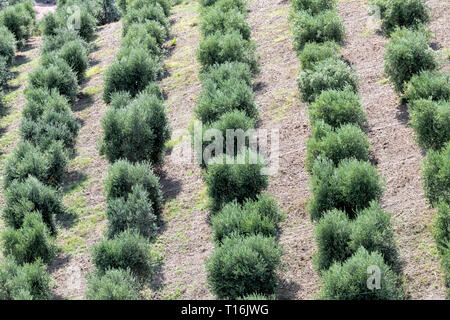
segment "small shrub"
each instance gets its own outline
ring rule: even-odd
[[[127,9],[141,9],[146,8],[147,5],[151,4],[162,8],[164,14],[167,18],[171,13],[171,8],[173,4],[170,0],[134,0],[132,1],[128,1],[126,10]]]
[[[342,159],[353,158],[358,160],[367,161],[369,160],[370,143],[366,135],[359,127],[348,124],[335,129],[321,121],[317,121],[312,128],[312,136],[307,142],[307,155],[306,162],[307,170],[311,171],[315,159],[320,156],[332,160],[336,167]]]
[[[382,26],[385,32],[389,35],[398,27],[415,28],[430,22],[430,7],[427,5],[426,0],[381,0],[374,3],[379,4],[381,13]]]
[[[210,10],[204,11],[201,17],[200,30],[203,36],[207,36],[215,34],[215,33],[224,34],[235,31],[239,33],[244,40],[250,40],[251,29],[248,23],[247,23],[245,15],[241,14],[238,9],[223,11],[219,8],[213,7]]]
[[[42,54],[48,53],[52,53],[51,52],[60,50],[65,44],[69,42],[76,41],[80,43],[84,47],[88,50],[88,44],[84,40],[80,38],[75,30],[64,28],[60,28],[55,30],[55,35],[48,36],[44,37],[42,48]]]
[[[410,114],[411,119],[410,123],[416,134],[417,139],[420,146],[426,149],[430,148],[438,150],[442,148],[447,141],[450,141],[450,100],[437,102],[429,100],[416,100],[411,103]]]
[[[383,210],[378,202],[373,201],[369,207],[359,212],[352,224],[350,247],[354,253],[357,251],[359,247],[364,247],[369,253],[374,252],[380,253],[383,257],[386,264],[390,266],[393,270],[399,271],[399,266],[398,253],[395,245],[394,236],[394,232],[390,220],[390,214]]]
[[[212,66],[204,72],[200,74],[200,78],[203,82],[207,81],[211,81],[219,86],[223,86],[227,82],[233,79],[237,81],[242,81],[251,87],[252,81],[252,76],[250,68],[247,64],[239,62],[224,62],[226,63],[217,64]]]
[[[294,24],[293,22],[294,46],[297,52],[301,52],[307,43],[312,42],[322,43],[332,41],[339,43],[341,42],[345,33],[345,29],[341,18],[335,10],[326,10],[314,15],[307,12],[298,12],[293,15]]]
[[[127,41],[133,42],[133,36],[128,36],[128,33],[139,33],[139,38],[143,36],[141,34],[144,30],[147,37],[156,39],[158,46],[160,47],[164,44],[168,37],[168,33],[164,26],[160,23],[156,21],[152,20],[153,21],[147,21],[140,23],[134,23],[129,26],[126,33],[122,36],[125,42],[125,38],[131,38]]]
[[[101,25],[104,25],[113,22],[118,21],[120,18],[120,13],[116,5],[116,0],[102,0],[102,9],[101,14],[98,20]]]
[[[40,213],[25,213],[22,228],[16,229],[9,227],[0,235],[3,243],[3,254],[6,256],[10,256],[14,257],[15,261],[20,264],[28,263],[32,263],[38,259],[42,259],[43,262],[50,264],[55,256],[56,252],[56,248],[52,240],[48,234],[47,228],[43,221]]]
[[[105,189],[107,196],[107,201],[118,198],[123,198],[127,200],[132,191],[134,185],[141,185],[148,194],[148,198],[152,205],[154,214],[159,215],[162,207],[162,193],[158,178],[153,174],[151,165],[144,163],[133,164],[125,160],[119,160],[110,166],[108,171],[108,175],[105,181]]]
[[[139,284],[128,269],[127,270],[117,269],[112,269],[105,271],[104,275],[94,274],[89,276],[87,283],[88,289],[86,293],[86,299],[91,300],[140,300],[141,298],[139,292]]]
[[[126,48],[135,48],[140,47],[148,51],[152,55],[158,56],[162,55],[162,50],[159,43],[158,44],[158,39],[150,35],[149,34],[145,24],[132,24],[129,28],[127,33],[122,39],[121,47]]]
[[[161,73],[161,67],[159,61],[149,55],[145,49],[139,48],[130,50],[128,55],[111,65],[106,72],[105,77],[105,84],[103,98],[106,103],[110,103],[110,96],[113,92],[120,91],[128,91],[133,98],[151,82],[156,80]]]
[[[89,41],[91,39],[95,32],[95,28],[97,24],[97,20],[96,19],[87,9],[82,6],[80,8],[80,14],[79,19],[80,22],[79,29],[75,29],[81,38],[82,38],[86,41]]]
[[[200,3],[202,6],[202,2],[210,2],[210,4],[214,4],[214,8],[216,8],[224,12],[232,11],[237,9],[242,14],[246,16],[248,15],[247,8],[247,1],[245,0],[212,0],[214,1],[209,0],[203,1],[205,0],[200,0]]]
[[[350,247],[350,243],[352,228],[351,222],[348,218],[346,213],[336,209],[325,213],[316,226],[314,230],[318,251],[314,258],[314,262],[319,271],[327,270],[333,263],[344,261],[352,255],[352,250]]]
[[[104,240],[93,247],[92,258],[93,262],[97,269],[99,275],[103,275],[110,269],[129,269],[132,274],[140,279],[145,281],[146,279],[151,278],[154,260],[151,254],[150,244],[146,239],[131,231],[127,230],[117,235],[112,239],[108,240]]]
[[[63,60],[59,58],[55,58],[54,61],[50,62],[44,66],[40,66],[29,74],[29,82],[33,88],[45,88],[50,90],[54,88],[58,90],[58,92],[68,98],[71,103],[75,102],[78,90],[77,76],[67,63]]]
[[[72,41],[63,45],[59,52],[59,56],[68,64],[75,73],[79,82],[84,78],[84,74],[88,66],[88,60],[87,53],[85,48],[80,41]]]
[[[212,217],[211,222],[213,229],[214,238],[216,242],[221,243],[227,237],[234,235],[246,236],[259,234],[270,237],[275,237],[277,233],[277,223],[282,219],[278,209],[276,202],[273,198],[265,195],[259,195],[255,201],[251,200],[246,201],[241,205],[234,201],[224,206],[223,209]]]
[[[297,80],[300,92],[301,92],[303,101],[309,103],[313,102],[323,91],[332,89],[337,90],[348,90],[356,93],[358,81],[357,77],[354,71],[341,60],[331,58],[319,62],[313,66],[313,69],[302,71],[298,79]]]
[[[26,213],[37,211],[42,215],[42,219],[52,234],[56,234],[56,229],[54,221],[54,215],[59,215],[64,213],[64,208],[60,197],[54,189],[43,184],[34,177],[29,177],[23,182],[13,182],[8,189],[5,190],[5,206],[3,212],[3,218],[7,225],[17,229],[22,227],[24,219]]]
[[[335,128],[345,124],[352,124],[358,126],[363,130],[367,125],[367,121],[364,109],[362,106],[359,96],[350,90],[326,90],[321,93],[313,103],[309,106],[308,111],[311,122],[314,123],[319,120],[323,121],[327,124]]]
[[[132,101],[133,100],[131,96],[128,91],[118,91],[111,94],[110,108],[113,109],[118,109],[127,107]]]
[[[211,35],[205,38],[200,42],[198,54],[198,58],[204,69],[212,66],[215,64],[220,64],[226,62],[242,62],[248,64],[253,73],[254,72],[258,71],[258,60],[255,54],[255,46],[253,42],[245,40],[240,33],[235,31],[225,34],[218,34]]]
[[[61,21],[57,18],[56,14],[52,13],[47,13],[42,19],[40,23],[40,28],[42,35],[47,36],[53,36],[57,34],[56,30],[62,27],[61,25]]]
[[[137,9],[133,9],[127,10],[127,14],[122,18],[123,29],[122,30],[124,36],[128,31],[129,26],[134,23],[143,23],[149,21],[155,21],[161,24],[164,28],[168,35],[169,32],[169,27],[170,23],[161,6],[152,3],[148,3]]]
[[[390,80],[394,85],[395,90],[398,92],[403,92],[405,83],[409,82],[414,75],[427,70],[434,70],[437,65],[433,51],[428,44],[429,42],[428,37],[424,32],[405,29],[400,29],[393,33],[390,42],[388,43],[385,55],[384,69]]]
[[[403,96],[403,102],[411,102],[415,100],[422,99],[429,99],[434,101],[445,100],[450,100],[450,91],[449,74],[442,73],[436,72],[424,71],[419,74],[412,76],[411,80],[406,84],[405,88],[405,92]]]
[[[18,265],[13,259],[6,259],[2,265],[0,265],[0,300],[51,300],[51,279],[46,270],[46,266],[41,261],[37,261],[31,264],[26,263],[23,265]]]
[[[450,142],[447,142],[441,151],[430,150],[425,158],[423,174],[424,178],[424,187],[425,193],[432,206],[436,206],[438,204],[440,197],[444,201],[448,203],[450,202]]]
[[[24,118],[28,120],[38,120],[43,114],[45,110],[54,110],[58,112],[65,112],[66,109],[70,111],[70,107],[66,98],[60,94],[56,89],[49,90],[45,88],[41,88],[27,87],[24,92],[25,97],[27,102],[22,112]]]
[[[304,49],[298,54],[303,70],[310,69],[318,62],[330,58],[339,58],[339,46],[336,42],[330,41],[326,41],[328,42],[318,43],[314,42],[305,44]]]
[[[216,84],[213,79],[206,79],[202,85],[202,90],[200,94],[195,112],[198,119],[205,124],[209,124],[218,120],[223,114],[234,111],[243,111],[249,118],[256,118],[257,114],[257,107],[255,103],[253,89],[243,81],[231,78]]]
[[[233,158],[225,156],[221,156],[211,159],[205,177],[207,188],[207,192],[211,200],[212,211],[218,211],[227,203],[235,200],[239,203],[243,203],[247,199],[255,199],[259,193],[267,187],[268,183],[268,177],[262,173],[264,165],[260,156],[251,151],[246,150]]]
[[[0,25],[6,27],[9,31],[13,33],[17,42],[17,46],[20,50],[25,44],[25,42],[31,35],[32,28],[35,18],[33,8],[31,12],[27,9],[27,6],[31,5],[31,1],[18,4],[14,5],[3,8],[0,12]]]
[[[0,57],[4,57],[6,61],[9,66],[12,65],[14,58],[16,50],[16,41],[14,36],[6,27],[2,26],[0,26]]]
[[[101,154],[105,154],[109,161],[113,162],[119,159],[126,159],[131,162],[148,161],[157,166],[163,162],[165,147],[165,142],[170,139],[170,132],[169,123],[162,102],[156,96],[147,94],[141,94],[127,106],[122,108],[112,108],[108,110],[105,116],[102,120],[102,125],[104,132],[102,144],[100,150]]]
[[[312,169],[312,178],[310,181],[313,198],[309,201],[308,208],[310,215],[313,220],[319,220],[322,216],[324,212],[335,208],[346,212],[350,218],[354,217],[357,211],[366,208],[372,200],[376,200],[381,196],[383,189],[383,184],[377,171],[370,163],[353,159],[345,159],[340,162],[337,168],[334,167],[334,163],[328,159],[318,158],[315,162]]]
[[[390,268],[386,265],[381,254],[375,252],[369,253],[364,248],[360,248],[355,254],[343,263],[336,263],[330,267],[330,269],[324,272],[321,280],[322,286],[320,293],[320,299],[329,300],[396,300],[401,298],[401,292],[396,286],[397,278]],[[373,266],[379,267],[380,273],[380,289],[368,289],[367,285],[368,277],[368,270],[375,271],[369,268]]]
[[[206,166],[206,162],[204,156],[206,147],[209,151],[214,146],[214,150],[211,152],[211,156],[217,156],[222,153],[231,156],[236,156],[239,151],[244,147],[249,147],[251,138],[254,132],[250,131],[255,125],[255,120],[246,116],[245,112],[239,111],[226,112],[215,122],[210,125],[205,125],[201,136],[202,140],[196,142],[202,144],[202,148],[198,150],[202,152],[199,156],[202,160],[202,166]],[[207,130],[211,129],[218,130],[213,132]],[[210,137],[209,133],[214,133],[214,135]],[[216,149],[220,150],[216,155]],[[219,137],[215,136],[219,133]],[[207,141],[211,141],[208,144]]]
[[[307,11],[311,14],[316,14],[326,10],[330,10],[335,8],[337,1],[335,0],[291,0],[292,6],[295,11]]]
[[[19,143],[13,153],[8,159],[4,168],[4,187],[8,188],[13,181],[17,181],[22,182],[28,178],[28,176],[33,176],[43,183],[49,185],[56,186],[61,183],[67,166],[68,160],[61,144],[56,142],[52,143],[48,150],[43,151],[29,143],[25,141]]]
[[[207,263],[207,274],[208,282],[212,290],[219,299],[234,299],[257,292],[267,295],[273,294],[277,284],[276,272],[280,263],[281,250],[277,245],[274,239],[255,234],[255,236],[226,238],[221,246],[216,248]]]
[[[68,109],[56,110],[48,107],[37,120],[32,120],[24,119],[21,124],[20,130],[21,136],[24,140],[29,142],[36,146],[38,146],[44,150],[48,149],[55,141],[60,141],[66,148],[71,149],[75,146],[77,134],[80,128],[80,125],[72,112]]]
[[[133,230],[145,237],[151,237],[157,229],[157,218],[153,211],[152,203],[149,199],[149,195],[145,189],[141,185],[137,184],[132,186],[132,190],[125,201],[124,197],[110,200],[107,205],[106,215],[108,220],[107,237],[111,239],[112,238],[119,233],[128,229]]]

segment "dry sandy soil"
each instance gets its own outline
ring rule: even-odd
[[[424,197],[420,171],[424,155],[415,142],[413,132],[407,123],[408,115],[383,73],[383,55],[387,41],[380,32],[367,29],[368,10],[366,1],[340,1],[339,8],[347,30],[342,55],[357,71],[360,81],[359,89],[369,122],[369,135],[378,169],[386,179],[386,191],[382,200],[383,207],[392,213],[397,242],[404,265],[404,281],[406,291],[412,299],[444,298],[445,292],[436,249],[431,235],[433,214]],[[193,111],[201,87],[198,77],[199,65],[196,58],[200,37],[198,27],[198,6],[196,1],[189,0],[173,8],[172,23],[172,39],[168,41],[168,55],[165,61],[166,72],[160,86],[165,90],[167,111],[173,133],[164,165],[158,170],[165,197],[160,234],[153,245],[164,261],[143,293],[147,299],[214,299],[206,284],[205,260],[210,256],[213,246],[208,218],[207,199],[200,169],[196,164],[179,162],[179,152],[188,141],[186,129],[194,118]],[[306,141],[310,133],[307,106],[300,101],[296,81],[300,66],[294,51],[288,22],[289,2],[285,0],[251,0],[249,4],[249,21],[259,57],[261,71],[255,76],[254,85],[256,99],[260,109],[259,128],[279,130],[280,144],[280,160],[278,172],[270,178],[268,192],[275,197],[286,216],[280,227],[279,240],[284,249],[283,267],[279,274],[281,282],[277,294],[279,299],[313,299],[319,288],[319,279],[311,260],[316,248],[312,233],[313,227],[305,208],[309,196],[308,185],[309,177],[305,169]],[[82,124],[76,147],[77,153],[70,163],[68,176],[64,186],[64,200],[69,214],[58,219],[59,230],[58,241],[61,252],[50,270],[55,281],[54,298],[79,299],[84,297],[86,286],[85,276],[94,269],[90,261],[90,247],[101,239],[105,225],[103,180],[107,173],[108,162],[98,155],[98,142],[102,135],[100,120],[107,109],[101,98],[103,87],[103,74],[120,47],[121,27],[120,22],[98,28],[86,80],[82,84],[78,101],[73,109]],[[11,96],[13,102],[5,115],[1,114],[0,161],[11,151],[18,139],[17,131],[24,102],[22,91],[26,85],[26,74],[36,66],[41,38],[33,37],[16,61],[16,85]],[[436,0],[429,0],[433,10],[432,28],[436,48],[449,48],[450,36],[445,29],[450,16],[449,3]],[[448,60],[443,69],[449,69]]]

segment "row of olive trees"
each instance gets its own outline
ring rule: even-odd
[[[74,29],[63,23],[50,31],[48,26],[48,15],[40,26],[44,37],[39,66],[28,77],[29,85],[25,90],[26,104],[23,109],[20,130],[21,140],[6,161],[3,178],[4,186],[5,206],[2,213],[7,228],[1,234],[4,255],[7,259],[1,270],[1,295],[3,299],[51,299],[50,279],[45,266],[51,264],[57,253],[55,238],[57,232],[55,217],[64,214],[65,210],[62,201],[61,188],[66,171],[69,157],[74,154],[74,148],[80,125],[71,111],[71,105],[75,103],[78,90],[88,63],[88,42],[92,36],[96,22],[95,18],[89,13],[89,2],[59,3],[55,14],[49,16],[60,15],[66,21],[71,17],[66,7],[77,4],[83,17],[88,17],[81,21],[80,28]],[[19,47],[23,46],[35,26],[35,14],[30,1],[3,9],[0,20],[12,23],[13,27],[9,27],[14,34]],[[21,10],[13,11],[14,6],[23,6]],[[8,276],[18,280],[10,282]],[[29,19],[21,17],[29,13]]]
[[[385,32],[390,38],[385,55],[385,71],[397,92],[401,97],[402,102],[407,104],[410,115],[410,123],[416,135],[416,139],[420,147],[427,151],[427,156],[424,161],[424,168],[423,172],[425,193],[432,207],[438,207],[437,211],[434,234],[438,249],[442,259],[442,267],[446,276],[447,296],[450,296],[450,169],[450,93],[449,72],[438,72],[439,65],[437,56],[430,46],[431,34],[426,25],[430,20],[430,9],[427,5],[425,0],[383,0],[378,2],[381,8],[381,17]]]
[[[96,269],[88,278],[87,299],[114,300],[134,300],[141,299],[140,291],[148,280],[152,278],[155,265],[160,262],[150,242],[157,234],[159,216],[162,210],[162,193],[159,179],[154,173],[154,167],[163,164],[165,149],[165,144],[170,137],[170,129],[165,111],[163,94],[157,82],[162,74],[162,64],[165,54],[164,44],[169,36],[171,2],[166,0],[129,0],[118,2],[122,15],[122,35],[121,48],[114,62],[107,70],[105,76],[103,98],[109,106],[102,120],[103,134],[100,151],[111,163],[105,183],[106,198],[107,202],[106,215],[108,222],[104,240],[93,247],[92,259]]]
[[[336,11],[336,0],[292,0],[292,11],[291,16],[294,38],[294,43],[302,68],[297,80],[302,99],[307,104],[312,130],[312,135],[307,142],[306,168],[311,174],[310,184],[312,197],[307,205],[311,218],[315,223],[314,233],[318,250],[314,257],[314,263],[321,276],[321,288],[318,298],[323,299],[351,300],[400,299],[402,294],[398,287],[400,276],[400,268],[389,213],[382,210],[379,201],[384,189],[382,178],[369,160],[371,150],[369,141],[366,135],[367,123],[365,112],[358,94],[358,79],[355,71],[341,59],[339,46],[343,39],[345,31],[342,19]]]

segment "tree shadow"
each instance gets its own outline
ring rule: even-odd
[[[73,171],[68,173],[67,172],[62,190],[63,194],[67,194],[78,188],[81,185],[88,180],[88,176],[86,173],[78,171]]]
[[[32,60],[28,57],[27,56],[18,54],[14,57],[14,61],[13,66],[16,67],[20,66],[27,63],[31,61]]]
[[[165,203],[170,200],[176,198],[177,195],[181,192],[182,188],[182,186],[181,181],[168,176],[166,172],[162,170],[157,170],[158,175],[160,178],[160,183],[162,187],[162,191],[164,196],[163,203]]]
[[[395,117],[399,122],[405,126],[409,126],[410,114],[409,116],[408,108],[406,104],[401,104],[397,106],[397,111]]]
[[[253,90],[256,92],[261,92],[263,89],[267,87],[267,84],[266,83],[262,81],[259,81],[253,84]]]
[[[84,93],[79,93],[78,96],[78,98],[76,102],[72,107],[72,111],[75,112],[83,111],[93,105],[94,101],[94,100],[91,96]]]
[[[301,288],[300,288],[299,284],[293,281],[284,279],[280,279],[280,282],[278,288],[276,292],[277,299],[282,300],[295,300],[297,292],[299,292]]]

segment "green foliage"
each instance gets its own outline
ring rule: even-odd
[[[102,120],[102,125],[104,133],[100,153],[105,154],[109,161],[113,162],[119,159],[126,159],[131,162],[148,161],[154,165],[158,165],[162,163],[164,158],[165,142],[169,140],[171,134],[169,126],[169,122],[165,113],[164,106],[160,99],[153,95],[145,94],[141,94],[126,107],[118,108],[110,108]]]
[[[224,34],[232,32],[237,32],[241,35],[243,39],[250,40],[251,33],[251,29],[249,25],[246,20],[246,16],[239,11],[238,9],[234,9],[226,11],[221,10],[221,8],[212,7],[208,10],[204,11],[201,16],[200,29],[203,36],[207,36],[215,34],[215,33]]]
[[[249,118],[256,118],[257,114],[257,107],[254,100],[254,95],[252,87],[242,80],[232,77],[222,80],[219,82],[208,78],[203,81],[202,86],[202,90],[198,99],[197,107],[194,111],[197,117],[202,123],[207,124],[217,121],[220,117],[226,113],[234,111],[243,111]]]
[[[339,46],[336,42],[330,41],[325,42],[321,43],[311,42],[313,43],[307,43],[302,51],[298,53],[299,59],[304,70],[312,68],[317,62],[331,58],[339,58]]]
[[[132,8],[128,10],[126,15],[122,19],[123,29],[123,36],[127,33],[129,28],[131,24],[136,23],[143,23],[149,21],[155,21],[159,23],[163,26],[167,33],[169,32],[169,27],[170,23],[167,17],[164,13],[164,11],[160,5],[149,3],[145,3],[142,7],[138,9]]]
[[[34,177],[29,177],[23,182],[14,181],[9,188],[5,190],[5,206],[3,212],[3,218],[6,224],[16,229],[21,228],[23,225],[25,215],[30,212],[37,211],[42,215],[42,219],[52,234],[56,234],[56,229],[54,221],[54,216],[59,215],[64,213],[64,208],[59,194],[52,188],[43,184]]]
[[[48,61],[43,61],[46,65],[41,65],[29,74],[29,82],[32,87],[39,88],[45,88],[50,90],[54,88],[58,90],[58,92],[68,98],[71,103],[75,102],[78,90],[77,76],[68,64],[60,58],[55,57]]]
[[[312,103],[323,91],[332,89],[337,90],[348,90],[356,93],[357,89],[358,81],[356,73],[344,62],[338,59],[332,58],[317,62],[312,69],[303,71],[301,72],[297,81],[302,97],[303,102]]]
[[[22,182],[28,178],[28,176],[33,176],[43,183],[54,186],[61,184],[68,162],[67,156],[64,151],[61,143],[54,142],[49,146],[48,150],[42,150],[25,141],[19,143],[12,154],[8,159],[4,168],[4,187],[8,188],[13,181],[17,181]]]
[[[157,38],[149,34],[146,24],[132,24],[129,28],[127,33],[122,39],[121,47],[126,48],[135,48],[139,47],[144,49],[148,51],[152,55],[159,56],[162,54],[162,50]],[[162,31],[165,30],[161,27]],[[151,25],[151,22],[147,23]],[[155,31],[159,31],[156,28]],[[157,22],[153,22],[157,24]]]
[[[49,53],[56,51],[62,48],[65,44],[69,42],[76,41],[80,43],[84,47],[88,50],[88,44],[84,40],[80,38],[75,30],[64,28],[60,28],[55,30],[55,35],[51,35],[44,37],[42,48],[42,54]]]
[[[2,26],[0,26],[0,57],[4,57],[8,65],[12,65],[14,58],[16,50],[16,41],[13,33],[10,32],[6,27]]]
[[[32,263],[38,259],[40,259],[49,265],[55,256],[56,252],[56,248],[52,238],[48,234],[47,228],[43,221],[40,213],[35,212],[25,214],[22,227],[18,229],[15,229],[10,227],[3,231],[1,235],[1,238],[3,246],[3,254],[6,256],[10,256],[14,257],[15,261],[20,264],[28,263]]]
[[[151,237],[157,229],[157,218],[153,211],[152,203],[149,199],[149,195],[142,185],[137,184],[132,186],[132,190],[126,200],[123,198],[119,198],[108,201],[106,213],[108,221],[108,225],[106,234],[108,238],[112,238],[119,233],[128,229],[133,230],[145,237]]]
[[[246,16],[248,15],[247,8],[247,0],[200,0],[200,3],[202,6],[206,6],[201,3],[205,3],[207,2],[211,3],[208,5],[214,4],[214,8],[216,8],[224,12],[233,11],[237,9],[242,14]]]
[[[326,10],[314,15],[312,15],[305,11],[296,13],[292,16],[293,24],[294,46],[297,52],[301,51],[307,43],[312,42],[323,43],[329,41],[333,41],[339,43],[341,42],[345,33],[345,30],[342,19],[335,10]]]
[[[104,240],[93,247],[92,256],[92,260],[98,271],[99,275],[103,275],[110,269],[129,269],[134,276],[144,281],[151,278],[154,260],[152,256],[150,243],[143,237],[129,230],[127,230],[117,235],[112,239]]]
[[[321,121],[316,121],[312,129],[312,136],[307,142],[307,151],[306,166],[308,171],[311,171],[314,161],[318,157],[327,158],[333,161],[334,165],[338,165],[341,160],[348,158],[353,158],[358,160],[367,161],[369,160],[370,143],[364,132],[357,126],[349,124],[343,125],[335,129]]]
[[[450,142],[447,142],[441,151],[430,150],[425,158],[423,174],[424,180],[424,187],[425,193],[432,206],[436,206],[440,198],[447,203],[450,203]]]
[[[66,148],[71,149],[75,146],[77,134],[80,128],[80,125],[72,112],[68,109],[59,110],[52,108],[46,108],[38,119],[34,120],[24,119],[21,124],[20,131],[22,138],[36,146],[38,146],[45,150],[49,148],[56,141],[60,141]]]
[[[384,65],[384,69],[390,80],[394,85],[395,90],[398,92],[403,92],[404,90],[405,83],[409,82],[414,75],[427,70],[434,70],[437,66],[433,51],[429,46],[429,41],[428,37],[424,32],[405,29],[399,29],[391,35],[391,39],[387,46],[387,48],[384,56],[385,60]]]
[[[210,159],[207,172],[205,174],[205,179],[207,187],[207,192],[211,200],[211,207],[214,212],[219,210],[227,203],[235,200],[239,203],[243,203],[247,199],[256,199],[257,195],[268,186],[268,179],[267,175],[263,174],[262,170],[265,166],[260,156],[252,151],[246,150],[233,158],[223,155]]]
[[[312,220],[319,220],[322,216],[324,212],[335,208],[346,212],[350,218],[354,217],[357,211],[368,207],[370,202],[377,199],[381,196],[383,189],[383,184],[379,174],[374,166],[367,162],[351,159],[343,159],[335,169],[334,163],[328,159],[318,158],[315,162],[312,169],[312,178],[310,182],[313,197],[309,202],[308,207]]]
[[[450,141],[450,100],[446,101],[442,100],[437,102],[429,100],[414,100],[410,106],[410,116],[411,118],[410,123],[416,134],[419,145],[427,150],[429,148],[438,150],[442,148],[447,141]]]
[[[323,11],[328,10],[334,9],[336,5],[337,1],[338,0],[291,0],[292,6],[295,11],[307,11],[311,14],[317,14]]]
[[[112,199],[121,198],[127,199],[132,192],[133,186],[141,185],[148,194],[149,203],[152,203],[153,213],[157,215],[161,212],[162,202],[162,196],[161,187],[158,179],[153,173],[151,165],[144,163],[133,164],[125,160],[119,160],[110,166],[107,177],[105,181],[105,189],[107,196],[107,200],[109,203]]]
[[[343,263],[337,263],[331,266],[329,270],[325,271],[321,280],[322,284],[320,295],[320,299],[329,300],[394,300],[401,299],[401,291],[396,287],[397,277],[385,263],[381,254],[374,252],[370,253],[362,247],[355,254]],[[379,268],[380,274],[380,289],[368,289],[367,282],[369,277],[368,270],[373,272],[379,269],[374,270],[372,266]]]
[[[446,203],[443,201],[437,205],[438,208],[437,213],[435,218],[434,233],[433,235],[437,244],[437,247],[441,254],[444,255],[446,251],[450,250],[449,243],[450,245],[450,203]]]
[[[275,237],[277,234],[277,223],[282,219],[276,202],[272,197],[265,195],[259,195],[256,200],[247,200],[241,205],[234,201],[224,206],[222,210],[216,214],[211,218],[211,222],[215,241],[220,244],[226,237],[237,235],[246,236],[259,234],[270,237]]]
[[[70,41],[72,42],[65,43],[62,47],[58,53],[59,57],[61,57],[71,68],[75,73],[79,82],[84,78],[84,74],[88,66],[88,58],[86,49],[80,41]]]
[[[41,261],[37,261],[31,264],[26,263],[23,265],[18,265],[13,259],[6,259],[0,267],[0,300],[51,300],[51,279],[46,270],[46,266]]]
[[[206,37],[200,43],[198,53],[198,58],[204,69],[206,69],[216,64],[220,64],[226,62],[242,62],[248,64],[253,73],[258,70],[258,59],[255,55],[255,46],[253,42],[244,39],[240,33],[236,31],[234,31],[224,34],[217,33]]]
[[[104,275],[98,274],[93,274],[88,277],[87,285],[88,289],[86,293],[86,300],[140,300],[141,298],[139,294],[139,284],[131,273],[129,269],[125,270],[119,269],[112,269],[105,271]]]
[[[105,74],[105,84],[103,98],[106,103],[110,103],[110,96],[113,92],[120,91],[128,91],[133,98],[151,82],[155,81],[162,71],[159,61],[148,54],[147,50],[141,48],[130,49],[128,55],[124,56],[109,67]]]
[[[385,32],[389,35],[399,27],[413,28],[417,28],[430,22],[430,7],[427,5],[426,0],[379,0],[374,2],[380,6],[382,25]]]
[[[212,156],[217,156],[221,153],[231,156],[236,156],[241,151],[242,147],[249,147],[252,131],[247,131],[254,128],[255,124],[255,120],[246,116],[246,114],[242,111],[232,111],[223,114],[218,120],[210,125],[204,125],[201,138],[203,139],[197,142],[202,144],[201,152],[202,162],[202,166],[206,166],[206,163],[203,158],[204,153],[206,148],[211,149],[211,146],[217,144],[217,147],[220,151],[217,155],[214,149],[211,153]],[[245,136],[245,132],[249,132],[249,136]]]
[[[13,78],[13,76],[11,72],[9,70],[9,65],[6,58],[1,56],[0,57],[0,90],[7,85],[8,81]]]
[[[364,109],[362,106],[359,95],[349,90],[324,90],[309,107],[308,111],[311,123],[315,123],[316,121],[321,120],[327,124],[335,128],[345,124],[352,124],[358,126],[363,130],[367,125],[367,121]]]
[[[249,87],[252,83],[252,76],[250,68],[247,64],[239,62],[224,62],[226,63],[217,64],[212,66],[204,72],[200,73],[200,78],[203,82],[207,81],[211,81],[219,86],[223,86],[227,82],[233,79],[237,81],[241,81],[245,82]]]
[[[380,203],[376,201],[372,201],[369,207],[359,212],[352,224],[351,238],[350,247],[353,252],[357,251],[359,247],[363,247],[369,252],[377,252],[382,255],[386,264],[395,271],[399,271],[399,256],[395,245],[394,234],[390,219],[391,215],[382,209]]]
[[[40,28],[42,35],[47,36],[57,35],[56,29],[61,28],[60,22],[57,18],[56,14],[52,13],[47,13],[43,18],[40,23]]]
[[[158,7],[161,7],[165,16],[168,17],[171,13],[171,8],[172,4],[170,0],[124,0],[127,1],[127,5],[126,9],[145,9],[149,4],[154,5]]]
[[[219,299],[234,299],[251,294],[255,292],[266,295],[273,294],[277,284],[277,279],[276,272],[280,264],[281,250],[276,243],[275,238],[265,237],[259,234],[246,237],[234,237],[226,238],[221,246],[216,248],[207,263],[207,272],[208,282],[212,290]]]
[[[117,0],[100,0],[102,4],[102,10],[99,17],[98,18],[98,22],[102,25],[117,21],[120,19],[120,13],[116,5]]]
[[[350,246],[352,227],[346,213],[336,209],[334,209],[325,213],[316,226],[314,230],[318,250],[313,260],[319,271],[327,270],[333,263],[339,261],[344,261],[352,255],[352,251]]]
[[[25,2],[17,4],[3,8],[0,12],[0,25],[5,27],[14,34],[15,38],[17,42],[17,46],[20,50],[25,44],[25,41],[31,36],[32,28],[35,20],[35,16],[31,1],[25,1]]]
[[[450,100],[450,86],[449,79],[450,77],[448,73],[442,73],[436,72],[424,71],[419,74],[414,75],[411,79],[405,86],[405,92],[402,98],[403,102],[411,102],[415,100],[422,99],[430,99],[434,101],[443,100]]]

